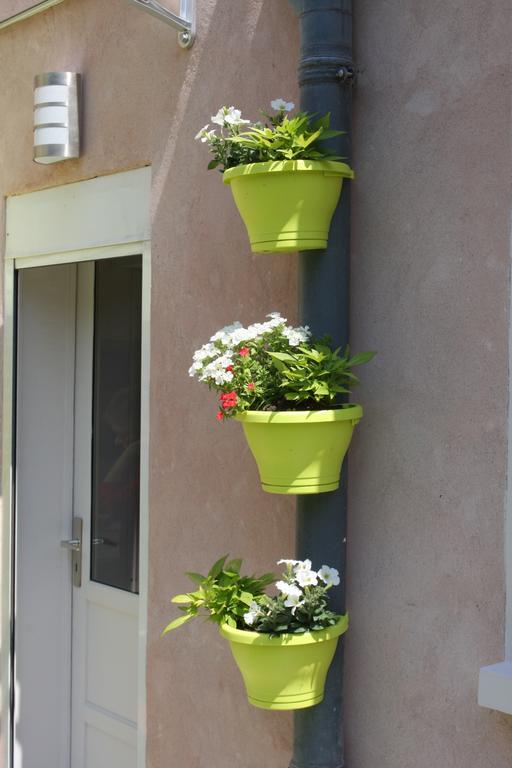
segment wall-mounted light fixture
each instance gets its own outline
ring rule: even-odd
[[[128,0],[133,4],[165,22],[178,30],[178,41],[182,48],[187,48],[191,47],[195,39],[196,33],[196,25],[195,21],[196,13],[196,0],[179,0],[180,9],[178,14],[171,8],[176,5],[176,0],[140,0]]]
[[[79,157],[80,153],[80,133],[79,129],[81,90],[81,74],[69,72],[52,72],[36,75],[34,82],[34,161],[43,164],[48,164]]]

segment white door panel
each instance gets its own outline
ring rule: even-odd
[[[83,520],[82,584],[73,588],[72,768],[123,768],[136,765],[137,721],[138,595],[91,580],[91,546],[106,547],[96,539],[91,543],[91,513],[93,502],[91,490],[93,430],[93,413],[94,315],[95,267],[93,263],[78,264],[77,296],[75,462],[75,515]],[[106,552],[114,557],[120,548],[111,543]],[[102,367],[96,354],[96,376]],[[96,343],[102,343],[101,334],[96,334]],[[100,441],[102,435],[96,434],[93,440]],[[115,324],[120,323],[119,316],[115,313]]]

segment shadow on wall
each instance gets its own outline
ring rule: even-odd
[[[163,200],[167,203],[166,186],[182,168],[185,173],[189,162],[207,164],[207,154],[191,150],[193,138],[221,105],[212,99],[211,78],[213,72],[217,73],[222,86],[215,88],[223,97],[222,103],[229,105],[233,102],[253,117],[274,98],[281,96],[280,92],[278,61],[282,51],[291,48],[290,55],[295,56],[295,50],[290,44],[290,28],[282,23],[282,9],[278,9],[272,0],[246,4],[237,10],[236,14],[231,13],[217,0],[208,19],[198,19],[198,37],[193,47],[177,58],[172,81],[182,84],[175,100],[174,115],[158,161],[154,163],[153,184],[153,220]],[[276,85],[258,76],[258,70],[252,66],[247,71],[247,64],[260,57],[269,60],[269,29],[279,37],[278,45],[270,48],[270,57],[277,58],[271,65],[276,71]],[[250,39],[250,46],[243,51],[237,51],[238,29],[244,28],[244,40]],[[226,38],[232,42],[232,48],[228,49],[218,43]],[[239,55],[239,64],[234,67],[232,63],[234,54]],[[291,20],[295,19],[294,12],[290,9]]]

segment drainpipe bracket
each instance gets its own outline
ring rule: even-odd
[[[349,64],[343,64],[338,70],[336,74],[337,79],[341,84],[350,86],[354,85],[356,77],[356,70],[354,66]]]

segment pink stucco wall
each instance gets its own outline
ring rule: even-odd
[[[506,452],[509,287],[510,143],[510,11],[505,0],[426,4],[414,0],[377,4],[364,0],[355,4],[356,60],[362,70],[355,95],[352,278],[352,348],[378,348],[379,356],[364,372],[358,396],[367,412],[351,452],[348,586],[351,629],[347,639],[346,685],[347,757],[350,768],[506,768],[512,762],[512,730],[509,718],[477,708],[476,687],[479,667],[503,658],[504,610],[503,532]],[[249,568],[266,569],[293,549],[293,501],[261,494],[255,471],[237,425],[216,425],[213,401],[186,375],[191,351],[221,325],[236,319],[251,321],[276,308],[293,318],[296,292],[296,257],[252,255],[229,193],[216,173],[206,173],[207,154],[191,138],[221,103],[234,103],[253,115],[274,96],[296,98],[297,22],[286,0],[198,0],[198,41],[188,53],[179,48],[172,30],[121,0],[67,0],[52,10],[0,33],[0,115],[0,191],[3,196],[151,164],[153,169],[150,548],[148,676],[148,768],[282,768],[290,760],[291,716],[250,709],[226,647],[211,626],[189,627],[163,641],[158,636],[169,614],[168,597],[186,586],[183,570],[203,568],[225,551],[244,556]],[[86,81],[83,159],[51,167],[31,163],[32,75],[54,69],[81,70]]]
[[[147,768],[233,766],[259,768],[264,757],[267,768],[278,768],[289,761],[292,722],[288,713],[273,715],[250,708],[228,649],[212,625],[190,626],[162,641],[159,634],[171,614],[170,596],[187,587],[184,570],[203,570],[225,552],[244,557],[248,569],[271,570],[278,558],[293,552],[293,501],[263,494],[239,426],[215,422],[215,399],[187,375],[191,354],[217,328],[236,319],[251,322],[276,309],[292,317],[295,305],[295,256],[252,256],[243,226],[219,174],[207,171],[208,152],[192,138],[221,104],[235,104],[254,116],[274,97],[296,98],[297,28],[288,3],[260,0],[234,4],[213,0],[198,0],[198,42],[189,52],[179,48],[174,30],[121,0],[66,0],[61,6],[0,33],[0,69],[5,75],[0,93],[0,191],[5,196],[149,164],[153,165],[152,230],[150,569],[147,684],[148,722]],[[34,73],[61,69],[81,71],[85,81],[83,158],[50,168],[32,164],[32,85]]]
[[[380,351],[373,365],[363,372],[364,384],[358,393],[366,408],[365,429],[359,432],[351,454],[348,591],[353,620],[347,642],[347,760],[354,768],[485,768],[506,768],[512,764],[512,719],[476,706],[479,666],[504,660],[504,504],[506,460],[511,181],[511,12],[509,2],[465,0],[442,4],[401,0],[393,4],[362,1],[355,4],[355,55],[361,73],[355,94],[354,151],[357,179],[353,186],[352,323],[354,348],[371,345]]]

